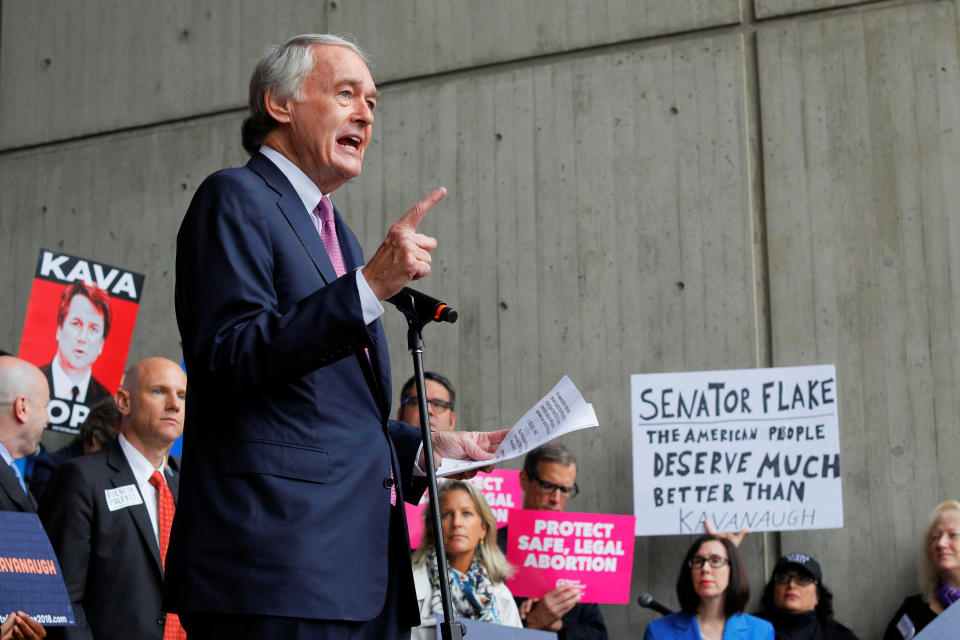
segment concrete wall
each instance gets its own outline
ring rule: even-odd
[[[302,30],[352,32],[372,54],[383,94],[363,175],[334,195],[369,252],[407,207],[441,183],[451,192],[421,226],[441,242],[425,290],[442,294],[462,312],[458,325],[427,330],[426,367],[447,373],[458,386],[460,423],[481,430],[510,424],[565,372],[596,406],[602,427],[565,438],[581,458],[580,495],[571,510],[632,512],[628,375],[641,372],[837,363],[846,525],[842,530],[752,535],[742,547],[757,592],[780,551],[803,549],[820,558],[836,597],[837,616],[865,638],[877,637],[905,594],[913,593],[920,536],[932,506],[960,493],[955,467],[960,448],[957,354],[960,314],[951,286],[960,279],[956,202],[960,201],[958,1],[712,0],[499,1],[434,0],[291,2],[6,0],[0,26],[0,262],[10,292],[0,312],[0,347],[17,350],[38,247],[54,248],[143,272],[148,278],[129,360],[156,354],[180,359],[172,304],[174,236],[192,192],[206,173],[245,161],[238,134],[251,62],[265,45]],[[675,607],[673,584],[688,538],[638,538],[632,596],[647,591]],[[613,638],[638,637],[652,614],[636,606],[603,606]],[[403,321],[387,310],[396,387],[410,371]]]

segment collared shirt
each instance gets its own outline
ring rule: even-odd
[[[55,356],[51,366],[51,374],[53,382],[53,387],[52,392],[55,397],[67,400],[73,399],[72,391],[74,387],[78,387],[77,401],[82,402],[86,397],[87,391],[91,377],[91,371],[89,368],[83,380],[78,383],[73,381],[67,374],[63,368],[58,352]]]
[[[26,492],[25,482],[19,469],[14,463],[12,455],[6,447],[0,442],[0,456],[5,464],[11,467],[14,473],[17,477],[25,491]]]
[[[154,470],[159,470],[166,480],[165,473],[166,457],[159,467],[155,468],[150,461],[127,440],[124,434],[120,434],[118,438],[122,450],[132,471],[151,520],[152,528],[159,546],[158,519],[159,492],[149,481],[153,474]]]
[[[298,167],[282,154],[266,145],[261,145],[259,151],[273,163],[291,183],[302,202],[319,235],[320,231],[320,222],[314,211],[323,196],[329,199],[329,194],[323,194],[313,181]],[[354,272],[356,276],[356,281],[359,294],[364,322],[369,324],[381,316],[384,312],[382,305],[370,288],[361,271],[358,267]]]
[[[13,462],[12,456],[7,448],[0,442],[0,456],[7,465],[11,465]]]

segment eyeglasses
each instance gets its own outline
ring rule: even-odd
[[[785,585],[790,583],[791,580],[795,581],[798,586],[805,586],[816,582],[816,579],[808,574],[796,573],[790,572],[792,573],[775,573],[773,578],[776,583]]]
[[[434,398],[427,398],[427,404],[437,412],[451,410],[453,407],[452,403],[442,400]],[[408,396],[401,401],[404,406],[411,404],[419,408],[418,397],[416,396]]]
[[[712,568],[717,569],[721,568],[729,563],[728,558],[716,555],[712,555],[708,557],[704,557],[699,555],[694,555],[688,562],[689,567],[693,569],[702,569],[705,564],[709,564]]]
[[[530,477],[538,483],[540,493],[546,495],[550,495],[559,490],[565,498],[574,498],[579,492],[578,486],[575,482],[572,486],[565,486],[545,481],[540,478],[535,474],[530,474]]]

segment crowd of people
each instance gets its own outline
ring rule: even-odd
[[[0,356],[0,400],[6,408],[0,423],[0,455],[8,464],[0,466],[0,510],[38,512],[59,559],[78,625],[59,631],[67,638],[175,637],[176,616],[164,612],[161,575],[170,529],[162,524],[164,484],[176,503],[179,460],[168,456],[170,447],[183,430],[187,378],[178,364],[159,357],[138,362],[128,371],[115,400],[101,401],[91,410],[74,444],[37,457],[31,478],[21,478],[13,460],[36,453],[46,419],[49,386],[39,368],[10,356]],[[856,634],[834,618],[833,597],[816,558],[796,551],[779,558],[762,592],[759,609],[748,615],[750,588],[738,548],[744,536],[709,533],[695,540],[682,561],[675,590],[681,610],[649,623],[644,640],[798,639],[856,640]],[[506,562],[507,526],[500,528],[482,493],[470,481],[442,481],[438,493],[452,604],[455,615],[501,625],[556,631],[561,640],[603,639],[608,635],[598,605],[578,602],[582,593],[574,586],[555,587],[538,598],[514,598],[505,582],[516,570]],[[949,500],[936,508],[923,541],[922,592],[906,598],[885,629],[884,640],[911,638],[960,597],[960,503]],[[563,444],[549,443],[527,454],[520,476],[524,509],[562,511],[578,491],[576,458]],[[437,614],[442,612],[432,520],[426,517],[423,536],[411,559],[421,626],[413,630],[415,640],[433,637]],[[427,402],[432,427],[445,430],[455,429],[455,388],[446,377],[428,371]],[[44,638],[48,632],[23,612],[8,612],[0,638]],[[401,390],[399,418],[419,423],[418,400],[412,378]],[[122,487],[137,489],[114,501],[99,499]],[[129,508],[132,518],[115,518],[113,511]],[[156,482],[155,469],[164,480]]]

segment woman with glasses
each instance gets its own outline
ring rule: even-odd
[[[814,558],[802,553],[791,553],[779,559],[775,565],[771,579],[765,587],[761,602],[762,610],[758,615],[773,624],[777,640],[858,640],[852,632],[833,618],[832,593],[823,585],[820,565]]]
[[[647,640],[774,640],[774,630],[769,622],[742,612],[750,597],[749,583],[736,546],[728,538],[707,534],[697,539],[687,552],[677,582],[677,595],[682,611],[650,622],[643,637]]]
[[[507,626],[522,627],[517,605],[504,580],[513,572],[497,545],[497,523],[494,515],[482,494],[471,483],[462,481],[447,481],[438,488],[442,533],[448,569],[449,590],[454,615]],[[435,639],[436,616],[444,611],[440,591],[438,566],[434,543],[434,532],[432,519],[427,511],[421,542],[413,556],[414,579],[422,626],[412,630],[412,640]]]
[[[960,598],[960,502],[948,501],[941,504],[934,510],[932,520],[923,541],[923,551],[920,569],[920,581],[922,593],[908,597],[891,620],[884,635],[884,640],[900,640],[918,633],[949,606]]]

